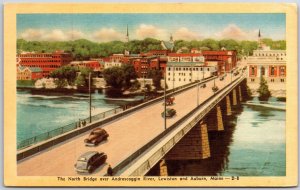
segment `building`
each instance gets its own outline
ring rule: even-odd
[[[162,76],[165,72],[167,61],[167,57],[163,56],[143,56],[145,57],[140,57],[132,59],[131,62],[131,63],[134,67],[137,74],[139,78],[146,78],[148,74],[149,70],[162,70]]]
[[[65,53],[62,51],[56,51],[52,53],[22,53],[17,55],[17,59],[20,66],[27,67],[38,67],[42,69],[43,77],[45,77],[49,76],[50,72],[51,72],[62,66],[69,64],[72,60],[72,55],[69,53]]]
[[[236,67],[237,63],[237,52],[234,50],[227,50],[223,49],[218,51],[214,51],[208,50],[202,51],[202,54],[205,58],[206,64],[209,65],[217,65],[218,69],[218,75],[223,74],[227,72],[229,72]]]
[[[268,84],[270,90],[272,91],[284,90],[285,92],[286,86],[285,88],[286,80],[286,50],[271,50],[270,47],[262,43],[260,31],[259,30],[258,39],[258,49],[253,51],[253,56],[246,57],[246,61],[248,68],[248,78],[247,83],[250,88],[255,90],[259,88],[260,77],[264,77]]]
[[[203,55],[200,53],[169,53],[168,56],[168,63],[177,62],[196,62],[204,64],[204,60],[205,60]]]
[[[94,60],[90,60],[88,61],[72,61],[69,65],[73,67],[80,68],[89,68],[93,70],[94,72],[101,71],[102,71],[104,66],[98,61]]]
[[[43,72],[41,68],[37,67],[28,67],[18,66],[17,69],[17,80],[36,80],[42,78],[43,78]]]
[[[174,36],[170,35],[170,40],[168,41],[161,41],[161,45],[164,50],[168,50],[172,52],[173,50],[174,52],[174,42],[173,37]]]
[[[207,78],[216,75],[217,69],[216,67],[212,66],[205,66],[203,62],[202,63],[196,62],[172,62],[170,63],[168,62],[166,70],[166,82],[169,89],[175,88],[180,86]]]

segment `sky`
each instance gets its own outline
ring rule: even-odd
[[[50,41],[63,41],[81,39],[82,38],[97,42],[106,42],[116,40],[125,41],[127,24],[128,26],[129,36],[130,40],[135,39],[143,39],[148,37],[160,40],[168,40],[171,34],[175,40],[199,40],[207,38],[212,38],[217,40],[224,39],[247,40],[256,40],[259,29],[263,38],[271,38],[274,40],[285,40],[285,31],[286,29],[285,14],[278,13],[254,14],[241,14],[237,13],[231,14],[189,14],[185,13],[159,14],[152,14],[17,14],[17,37],[30,41],[35,40],[41,41],[45,40]]]

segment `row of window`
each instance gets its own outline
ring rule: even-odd
[[[50,62],[60,62],[58,63],[62,62],[65,63],[69,63],[69,61],[61,60],[21,60],[21,63],[28,63],[37,62],[41,63]]]
[[[172,69],[175,69],[173,70],[179,71],[183,70],[184,71],[193,71],[191,70],[196,71],[203,71],[203,70],[202,66],[201,68],[196,67],[195,69],[195,67],[191,68],[187,68],[183,67],[184,68],[178,67],[176,67]],[[171,67],[170,68],[169,66],[168,71],[171,71]],[[207,71],[211,70],[209,69],[211,68],[207,68]]]
[[[174,77],[172,81],[176,81],[176,77],[175,79]],[[186,81],[186,79],[184,77],[182,81]],[[171,81],[171,78],[168,78],[168,81]],[[178,78],[178,81],[181,81],[181,78]],[[191,79],[188,80],[191,82]]]
[[[254,55],[256,56],[286,56],[286,53],[258,53],[256,54]]]
[[[275,79],[270,79],[270,82],[275,82]],[[280,82],[285,82],[285,79],[280,79]],[[255,79],[251,78],[251,82],[255,82]]]
[[[33,67],[46,68],[58,68],[61,66],[57,65],[30,65],[26,67]]]
[[[285,67],[279,67],[279,75],[281,76],[285,76]],[[271,76],[275,76],[275,67],[271,67],[270,74]],[[251,71],[250,75],[255,75],[255,67],[251,67]],[[261,67],[261,75],[264,76],[265,74],[265,68],[263,67]]]

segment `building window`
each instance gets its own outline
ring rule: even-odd
[[[280,67],[280,74],[281,76],[285,76],[285,67]]]
[[[264,76],[265,74],[265,68],[263,67],[261,67],[261,76]]]
[[[251,79],[251,82],[255,82],[255,79]]]
[[[281,82],[285,82],[285,80],[284,79],[280,79]]]
[[[273,67],[271,67],[271,75],[274,76],[275,74],[275,68]]]
[[[180,81],[181,81],[180,77],[179,80]]]

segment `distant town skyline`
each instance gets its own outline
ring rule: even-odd
[[[127,24],[128,25],[129,39],[132,40],[136,39],[153,38],[160,40],[168,40],[171,34],[175,40],[200,40],[208,38],[218,39],[256,40],[259,28],[263,38],[270,38],[274,40],[285,40],[286,20],[285,14],[278,13],[256,14],[197,14],[176,13],[168,14],[131,14],[126,14],[17,14],[17,38],[21,38],[31,41],[66,41],[80,39],[86,39],[98,42],[106,42],[115,40],[126,41]]]

